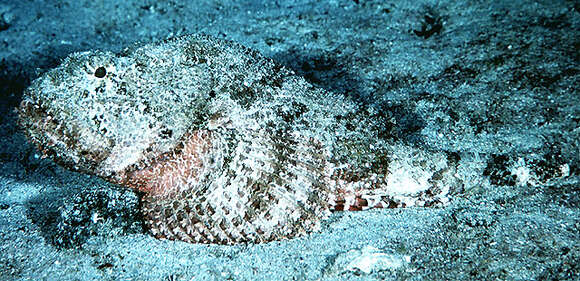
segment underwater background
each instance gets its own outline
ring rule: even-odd
[[[578,280],[580,273],[580,96],[579,91],[580,3],[573,1],[139,1],[94,0],[90,1],[5,1],[0,1],[0,257],[0,280]],[[97,49],[118,52],[136,43],[147,43],[181,35],[203,33],[241,43],[291,69],[315,85],[379,110],[393,119],[392,138],[422,150],[443,153],[455,163],[464,188],[442,208],[406,208],[334,213],[319,232],[290,240],[230,246],[197,244],[157,240],[144,230],[137,193],[90,176],[65,170],[49,159],[42,159],[34,146],[28,143],[17,123],[16,108],[31,81],[58,64],[70,53]]]

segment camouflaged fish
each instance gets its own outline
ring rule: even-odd
[[[19,121],[31,141],[37,145],[42,153],[67,168],[101,177],[111,182],[143,192],[142,211],[148,229],[158,238],[204,243],[232,244],[242,242],[263,242],[293,237],[319,229],[321,221],[333,211],[356,210],[379,207],[426,206],[445,203],[454,183],[454,167],[443,154],[431,153],[388,142],[389,128],[393,125],[386,115],[358,105],[346,96],[333,94],[310,84],[290,70],[250,49],[233,42],[204,35],[190,35],[141,46],[131,47],[118,54],[102,51],[73,53],[58,66],[37,78],[26,91],[19,108]]]

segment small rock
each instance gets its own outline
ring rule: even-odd
[[[9,8],[0,6],[0,31],[3,31],[8,29],[13,21],[14,17],[14,16],[9,10]]]
[[[371,274],[369,273],[385,270],[395,270],[404,266],[410,262],[410,256],[406,255],[390,254],[382,251],[377,248],[368,245],[360,250],[356,249],[344,253],[337,256],[332,267],[333,272],[342,273],[350,271],[351,272],[360,272],[366,274]]]

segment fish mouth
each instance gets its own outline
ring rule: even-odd
[[[106,141],[102,142],[100,146],[90,148],[79,142],[81,131],[78,125],[73,122],[67,122],[60,120],[50,106],[36,101],[35,97],[42,95],[33,89],[28,88],[25,92],[22,100],[19,106],[16,110],[17,116],[17,124],[24,133],[29,141],[34,144],[41,154],[41,158],[50,158],[58,164],[74,170],[92,174],[95,168],[101,162],[109,156],[108,148],[113,144]]]

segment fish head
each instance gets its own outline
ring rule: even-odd
[[[29,139],[38,146],[43,155],[50,157],[60,164],[71,169],[108,178],[128,168],[172,149],[191,124],[192,110],[196,108],[196,103],[179,103],[174,101],[175,94],[167,91],[168,87],[160,85],[158,72],[155,68],[155,57],[145,56],[136,57],[102,51],[72,53],[57,67],[48,71],[33,81],[24,94],[18,110],[20,123]]]

